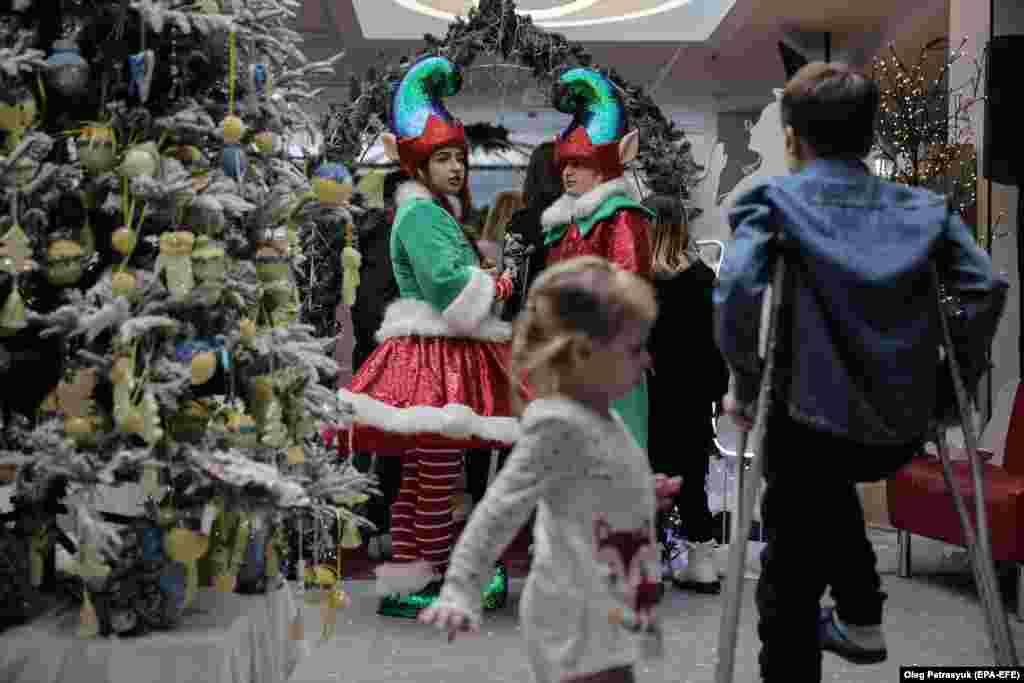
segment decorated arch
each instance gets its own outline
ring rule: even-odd
[[[325,153],[333,160],[349,164],[357,163],[361,154],[385,128],[392,86],[400,80],[408,66],[424,55],[444,55],[461,67],[468,68],[480,57],[498,58],[511,65],[528,68],[541,86],[551,86],[564,69],[585,65],[600,70],[618,90],[626,107],[629,125],[640,130],[640,154],[633,170],[641,174],[644,183],[651,192],[686,196],[697,180],[701,167],[694,161],[685,133],[667,118],[644,88],[628,83],[614,69],[595,64],[593,58],[582,44],[569,41],[561,34],[546,32],[533,24],[530,16],[517,14],[514,0],[481,0],[477,6],[451,24],[443,39],[426,33],[422,48],[414,55],[407,55],[382,68],[371,67],[361,78],[354,76],[349,81],[349,102],[332,106],[325,122]]]
[[[482,0],[464,17],[452,22],[443,38],[425,34],[423,46],[415,53],[403,56],[382,67],[371,67],[361,76],[350,77],[348,101],[332,105],[324,121],[324,151],[325,159],[356,167],[386,128],[392,89],[412,63],[427,55],[442,55],[466,70],[480,58],[491,58],[501,65],[530,70],[539,88],[550,88],[564,70],[582,65],[602,71],[618,91],[626,108],[628,127],[640,130],[640,152],[627,170],[636,176],[642,189],[653,193],[678,195],[687,200],[703,169],[694,160],[686,134],[667,118],[644,88],[626,82],[614,68],[598,66],[584,46],[535,26],[529,16],[517,14],[514,0]],[[315,273],[313,263],[308,273],[299,277],[306,296],[308,321],[325,331],[333,327],[334,309],[338,299],[337,279],[331,272]],[[334,253],[345,245],[340,235],[308,235],[307,254],[314,255],[325,270],[335,268]],[[488,134],[478,138],[470,133],[470,144],[500,145],[509,132],[501,126],[467,123],[467,134],[475,126]]]

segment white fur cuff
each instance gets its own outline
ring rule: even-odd
[[[496,286],[493,278],[481,269],[474,267],[469,267],[470,277],[464,288],[445,310],[442,315],[452,329],[465,335],[471,334],[483,322],[490,312],[495,299]]]
[[[415,336],[434,337],[459,337],[491,342],[507,342],[512,338],[511,324],[489,315],[474,329],[468,333],[456,329],[430,304],[424,301],[406,298],[397,300],[388,306],[383,323],[376,334],[378,343],[393,337]]]

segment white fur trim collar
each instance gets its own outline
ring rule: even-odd
[[[395,194],[395,202],[396,208],[401,208],[404,204],[417,199],[426,199],[434,201],[435,197],[433,193],[420,181],[413,179],[402,182],[396,189]],[[447,195],[447,199],[451,204],[454,210],[461,216],[464,211],[461,201],[457,195]],[[456,220],[459,222],[460,218],[456,216]]]
[[[408,298],[403,298],[395,301],[387,307],[384,320],[376,335],[377,342],[382,342],[388,338],[407,336],[442,337],[456,337],[495,342],[508,342],[511,338],[512,332],[510,324],[492,316],[487,317],[471,331],[467,332],[463,329],[454,327],[430,304],[424,301]]]
[[[546,229],[571,223],[578,219],[590,217],[608,198],[617,195],[623,195],[639,201],[640,197],[635,185],[624,176],[619,177],[601,184],[581,196],[577,197],[565,193],[541,215],[542,228]]]

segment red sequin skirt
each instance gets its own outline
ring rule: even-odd
[[[399,455],[411,449],[452,448],[465,449],[511,446],[518,436],[518,421],[513,417],[509,363],[510,345],[505,343],[446,337],[403,336],[386,339],[359,369],[348,389],[340,392],[342,399],[350,402],[355,412],[351,433],[338,433],[339,448],[373,452],[383,455]]]

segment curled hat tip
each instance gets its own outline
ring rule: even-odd
[[[453,117],[442,103],[441,98],[454,96],[462,89],[462,70],[448,58],[441,56],[425,56],[413,63],[397,86],[393,95],[390,124],[393,132],[400,137],[415,137],[421,134],[428,118],[431,113],[447,122],[452,121]]]

